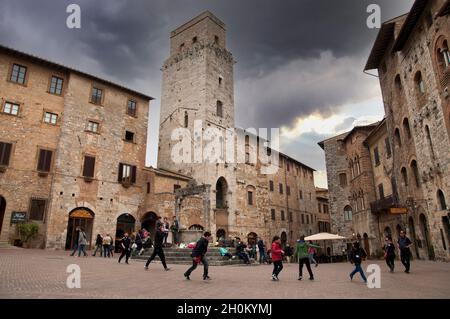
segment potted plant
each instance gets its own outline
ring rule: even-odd
[[[20,237],[23,244],[27,246],[29,245],[29,241],[33,238],[38,234],[39,228],[38,224],[37,224],[33,222],[30,222],[26,223],[19,223],[17,226],[19,234],[19,238]]]

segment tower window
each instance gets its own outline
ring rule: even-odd
[[[405,167],[404,166],[401,170],[401,173],[404,185],[407,186],[408,186],[408,182],[407,171]]]
[[[406,135],[410,140],[411,136],[411,132],[410,128],[409,121],[406,117],[403,121],[403,127]]]
[[[198,39],[196,35],[194,38],[193,36],[192,43],[194,43],[194,44],[198,42]]]
[[[188,117],[188,113],[189,112],[185,111],[184,120],[184,127],[187,128],[188,128],[188,121],[189,123]]]
[[[133,132],[127,131],[125,133],[125,141],[132,142],[134,142],[134,138],[135,134]]]
[[[416,73],[415,79],[416,85],[419,95],[423,95],[425,92],[425,82],[424,84],[423,78],[420,71]]]
[[[221,101],[217,101],[216,106],[216,115],[220,117],[223,117],[223,103]]]
[[[214,40],[215,44],[219,44],[219,38],[216,34],[214,37]]]
[[[218,79],[219,87],[222,83],[223,79],[220,75]]]

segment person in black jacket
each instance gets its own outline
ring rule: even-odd
[[[243,260],[245,264],[250,264],[250,261],[248,256],[245,250],[248,247],[241,241],[239,241],[236,247],[236,254],[239,258]]]
[[[203,237],[198,240],[195,247],[192,252],[191,256],[193,259],[193,264],[184,274],[185,278],[190,281],[190,275],[197,267],[200,262],[203,263],[204,269],[203,276],[203,280],[208,280],[212,279],[208,275],[208,262],[205,256],[211,236],[210,232],[206,231],[203,236]]]
[[[366,278],[363,270],[361,266],[362,262],[367,256],[367,255],[365,251],[362,247],[361,248],[359,242],[355,242],[353,245],[353,248],[351,252],[351,263],[355,265],[355,269],[349,275],[351,280],[353,280],[353,276],[358,272],[359,272],[364,282],[367,283],[367,279]]]
[[[385,238],[386,243],[384,247],[385,253],[384,257],[389,268],[391,273],[394,272],[394,268],[395,266],[394,261],[396,256],[395,253],[395,247],[392,241],[392,238],[388,236],[388,237]]]
[[[152,254],[147,261],[145,266],[145,270],[148,270],[148,267],[152,260],[158,255],[161,261],[163,266],[166,271],[171,270],[167,266],[165,261],[165,257],[163,249],[163,244],[165,236],[164,227],[164,225],[160,224],[159,223],[159,227],[156,232],[155,237],[154,245],[154,249]]]
[[[129,256],[130,258],[131,248],[131,239],[128,234],[129,233],[125,233],[123,239],[122,237],[121,244],[122,252],[119,258],[118,262],[120,263],[123,257],[126,256],[126,264],[128,264]]]
[[[99,234],[97,234],[95,246],[96,246],[96,248],[92,256],[96,256],[97,251],[100,250],[100,257],[102,257],[102,252],[103,248],[102,243],[103,245],[103,239],[101,235]]]

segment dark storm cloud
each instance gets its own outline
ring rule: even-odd
[[[0,5],[0,43],[15,48],[107,78],[158,98],[152,105],[158,105],[161,87],[161,74],[159,69],[168,55],[170,31],[205,10],[210,10],[227,24],[227,45],[237,61],[235,68],[236,119],[238,125],[244,127],[277,127],[293,125],[295,119],[318,113],[324,116],[339,112],[339,106],[349,103],[357,103],[369,96],[376,95],[378,81],[362,74],[362,68],[378,31],[366,28],[367,6],[375,2],[382,7],[382,21],[404,13],[411,7],[413,0],[244,0],[137,0],[133,1],[111,0],[1,0]],[[66,6],[71,3],[80,4],[82,11],[82,30],[70,30],[64,25],[67,17]],[[151,128],[157,126],[157,122],[153,122]]]

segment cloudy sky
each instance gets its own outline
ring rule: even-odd
[[[282,134],[281,146],[283,151],[317,170],[317,186],[326,186],[324,155],[317,142],[349,129],[354,125],[379,120],[383,115],[382,101],[377,79],[363,73],[363,68],[378,30],[366,27],[367,6],[372,3],[380,4],[383,21],[407,12],[412,5],[411,0],[199,0],[11,0],[0,0],[0,43],[60,63],[97,75],[150,95],[157,99],[151,103],[147,165],[156,166],[161,80],[160,67],[168,56],[170,31],[205,10],[209,10],[227,24],[227,45],[237,61],[235,68],[235,93],[236,125],[244,128],[255,127],[280,127]],[[67,29],[66,24],[66,7],[72,3],[80,4],[82,16],[81,29]]]

